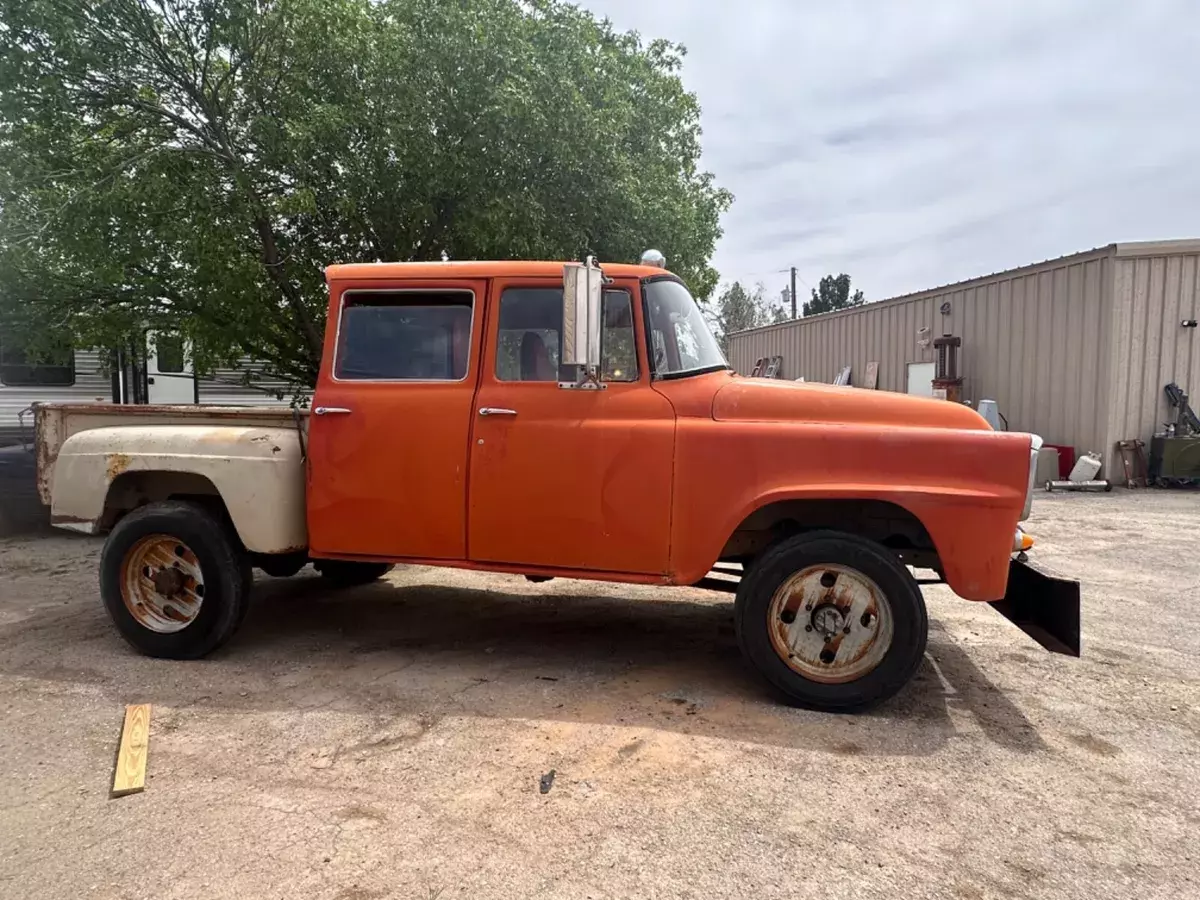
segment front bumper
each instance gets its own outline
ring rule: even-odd
[[[1031,565],[1014,559],[1011,563],[1005,597],[989,604],[1043,647],[1052,652],[1077,657],[1081,656],[1080,621],[1080,586],[1078,581],[1059,578],[1038,570]]]

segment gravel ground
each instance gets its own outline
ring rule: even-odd
[[[896,898],[1176,898],[1200,896],[1200,767],[1195,760],[1200,727],[1200,560],[1195,553],[1200,493],[1119,493],[1039,498],[1031,530],[1041,538],[1036,558],[1084,582],[1085,657],[1078,661],[1046,654],[991,610],[927,588],[933,626],[927,656],[914,683],[871,715],[842,717],[791,710],[769,700],[739,663],[726,595],[560,581],[534,585],[517,578],[412,568],[364,589],[332,594],[313,577],[259,581],[246,625],[229,646],[205,662],[171,663],[138,657],[115,636],[99,605],[94,582],[100,542],[64,534],[19,534],[0,541],[0,897],[407,898]],[[124,706],[153,703],[147,790],[119,800],[107,796]],[[554,771],[549,792],[539,793],[539,778]]]

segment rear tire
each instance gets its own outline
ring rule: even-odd
[[[121,636],[139,652],[154,657],[173,659],[201,658],[229,640],[244,617],[247,607],[247,560],[232,528],[198,505],[180,501],[163,501],[145,505],[122,518],[112,530],[101,553],[100,590],[104,606]]]
[[[314,567],[326,581],[335,587],[344,588],[361,586],[372,582],[382,577],[392,570],[393,565],[384,563],[371,563],[337,560],[313,560]]]
[[[746,660],[789,704],[831,712],[862,711],[893,696],[911,679],[922,659],[927,642],[928,618],[921,590],[905,566],[886,548],[858,536],[832,531],[822,531],[794,536],[770,548],[754,563],[738,588],[734,618],[739,644]]]

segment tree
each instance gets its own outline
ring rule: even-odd
[[[818,288],[811,290],[812,300],[803,304],[803,313],[805,317],[847,308],[861,306],[866,302],[863,293],[860,289],[850,293],[851,283],[850,276],[844,273],[836,276],[828,275],[821,278]]]
[[[633,260],[648,246],[658,247],[702,299],[714,289],[717,273],[708,265],[730,197],[699,165],[699,106],[678,78],[684,48],[613,31],[610,24],[559,0],[110,0],[0,0],[0,324],[0,328],[53,329],[83,345],[105,346],[146,328],[181,330],[192,342],[200,371],[249,353],[295,384],[312,384],[320,357],[326,301],[321,267],[330,262],[514,257]]]
[[[729,356],[729,337],[736,332],[789,320],[788,311],[779,303],[767,299],[762,284],[757,285],[751,292],[737,281],[729,285],[718,295],[715,305],[709,316],[710,322],[718,338],[723,352]]]

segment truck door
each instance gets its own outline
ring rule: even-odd
[[[473,561],[621,573],[665,573],[668,567],[674,423],[670,402],[651,388],[640,329],[641,311],[636,280],[615,282],[604,294],[603,391],[561,387],[558,381],[562,326],[562,281],[542,279],[497,279],[492,282],[483,369],[475,402],[469,493],[469,556]]]
[[[465,559],[467,465],[486,281],[480,280],[410,282],[380,290],[377,283],[331,285],[332,301],[322,370],[313,400],[308,442],[308,528],[312,555],[400,558]]]

